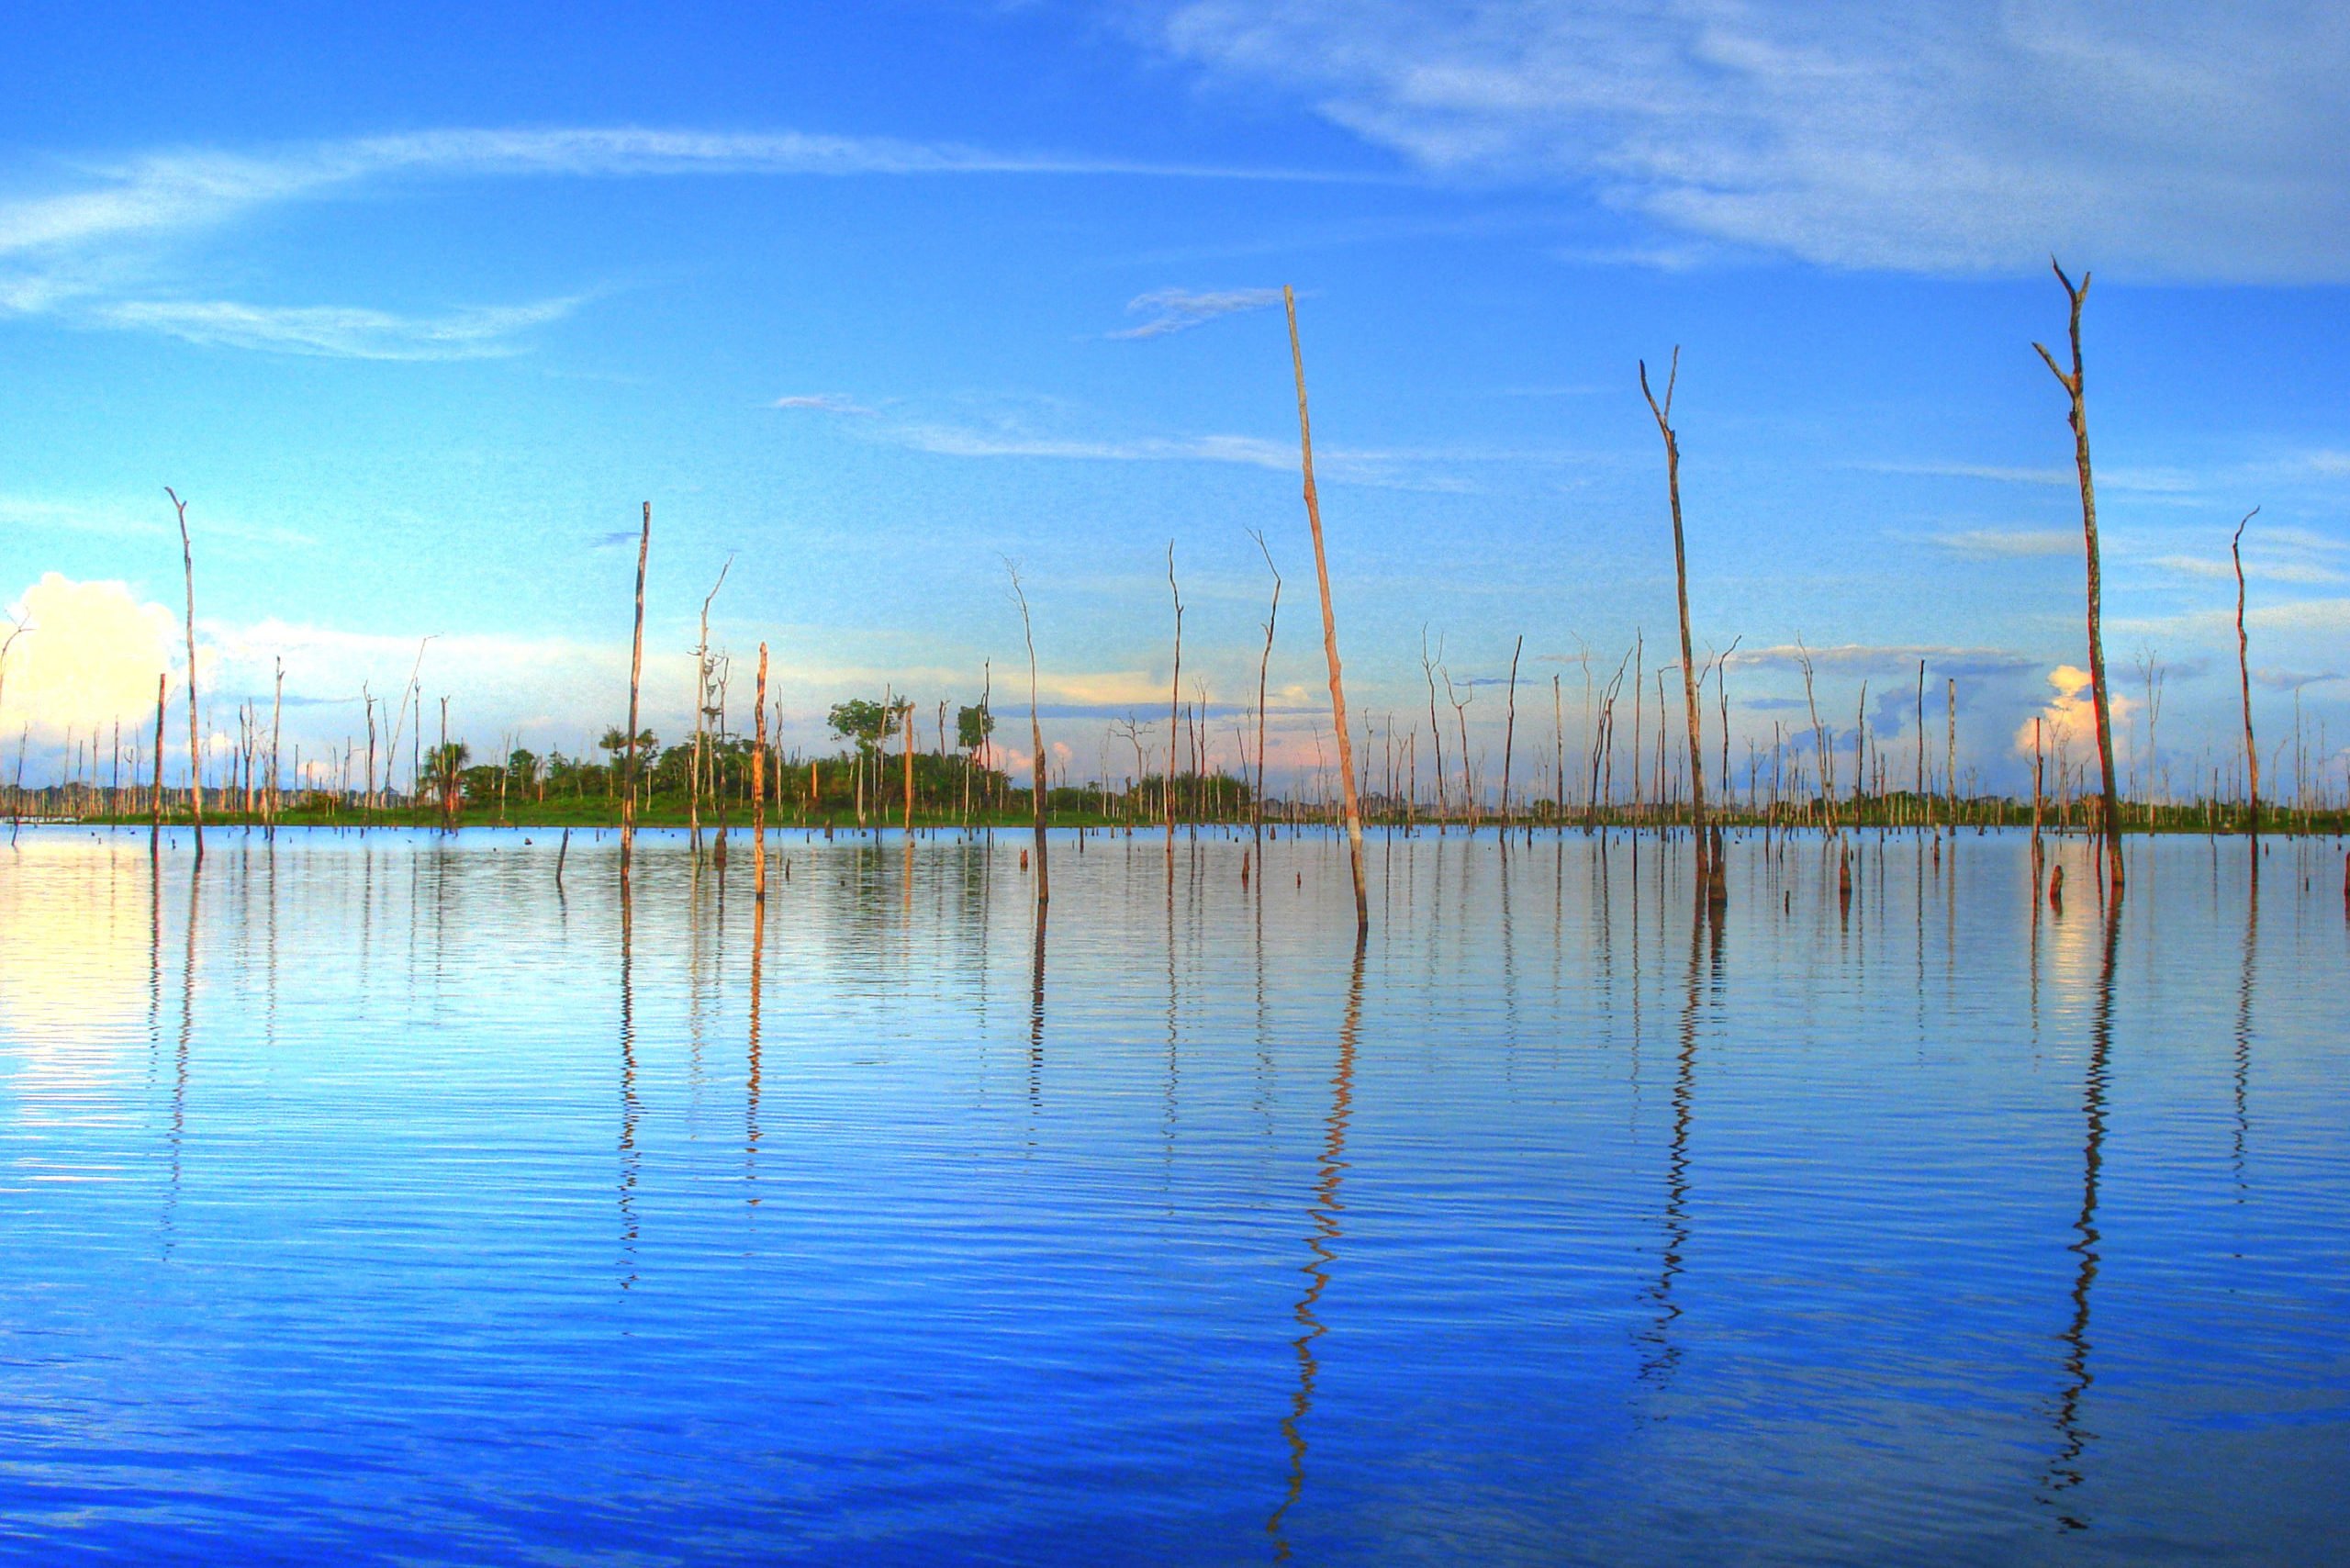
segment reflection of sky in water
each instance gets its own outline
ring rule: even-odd
[[[1849,913],[1817,844],[1735,844],[1729,918],[1693,934],[1682,849],[1371,841],[1373,933],[1356,987],[1343,851],[1285,835],[1244,891],[1237,843],[1180,841],[1171,888],[1158,839],[1058,840],[1042,1004],[1018,847],[780,843],[751,1028],[748,868],[697,876],[676,842],[647,834],[624,925],[607,839],[576,834],[561,893],[545,835],[216,837],[196,885],[182,846],[151,887],[143,839],[28,830],[0,884],[0,1341],[13,1356],[0,1508],[38,1551],[385,1561],[1177,1560],[1650,1562],[2309,1560],[2350,1473],[2350,1279],[2339,850],[2280,844],[2266,878],[2249,1007],[2241,846],[2145,845],[2109,949],[2083,846],[2068,842],[2065,909],[2032,897],[2020,841],[1859,839]]]

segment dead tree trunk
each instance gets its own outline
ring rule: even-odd
[[[1505,761],[1499,805],[1499,818],[1505,845],[1510,825],[1509,797],[1514,743],[1515,702],[1515,687],[1523,642],[1522,633],[1516,642],[1508,683],[1505,745]]]
[[[2259,768],[2250,701],[2248,663],[2248,640],[2245,625],[2245,588],[2239,545],[2244,528],[2260,509],[2256,507],[2241,520],[2232,541],[2232,553],[2238,587],[2236,619],[2239,644],[2240,684],[2249,790],[2249,812],[2248,827],[2256,878],[2259,826]]]
[[[192,546],[185,519],[185,505],[168,486],[165,492],[175,507],[182,539],[186,600],[186,642],[189,667],[188,689],[190,788],[196,864],[200,868],[204,854],[201,755],[196,684],[196,655],[194,624]]]
[[[1031,677],[1032,779],[1034,844],[1037,879],[1036,903],[1041,920],[1049,901],[1046,801],[1046,761],[1037,709],[1037,678],[1031,618],[1016,567],[1007,561],[1013,589],[1021,614]]]
[[[1173,670],[1170,678],[1169,719],[1170,735],[1168,765],[1162,792],[1166,866],[1171,878],[1175,834],[1174,829],[1175,753],[1180,729],[1179,712],[1181,664],[1181,634],[1183,609],[1174,570],[1174,545],[1171,539],[1168,548],[1168,570],[1174,611]]]
[[[151,861],[159,854],[160,834],[163,813],[163,760],[165,742],[167,673],[159,673],[156,717],[151,830]]]
[[[755,745],[751,767],[753,811],[755,904],[763,906],[766,895],[767,864],[765,853],[765,817],[766,813],[765,765],[767,742],[767,707],[766,702],[768,655],[766,643],[759,644],[755,711]]]
[[[1256,862],[1261,870],[1263,863],[1263,829],[1262,808],[1265,776],[1266,730],[1266,708],[1270,655],[1272,647],[1282,579],[1272,561],[1262,533],[1251,531],[1273,577],[1273,589],[1265,629],[1265,641],[1260,659],[1258,718],[1256,786],[1251,803],[1252,832]]]
[[[2076,467],[2082,504],[2087,565],[2087,623],[2096,732],[2101,772],[2103,804],[2100,829],[2105,840],[2109,880],[2117,898],[2122,890],[2125,875],[2123,856],[2119,835],[2120,817],[2101,625],[2101,567],[2089,442],[2087,429],[2080,322],[2083,305],[2092,279],[2086,272],[2077,288],[2052,258],[2052,267],[2068,296],[2071,372],[2067,374],[2041,343],[2033,345],[2070,398],[2068,421],[2075,436]]]
[[[1304,498],[1315,548],[1334,722],[1337,745],[1358,922],[1358,944],[1368,935],[1368,905],[1363,867],[1361,823],[1353,767],[1351,733],[1348,722],[1324,540],[1314,476],[1306,390],[1292,290],[1284,285],[1284,304],[1289,325],[1300,417]]]
[[[645,573],[649,554],[650,502],[643,502],[639,560],[636,576],[627,734],[625,737],[626,773],[621,801],[622,818],[621,853],[621,870],[624,883],[632,867],[633,835],[636,813],[635,803]]]
[[[1644,361],[1639,365],[1640,386],[1662,436],[1666,454],[1669,498],[1676,574],[1676,587],[1688,734],[1692,824],[1697,882],[1702,890],[1710,882],[1705,810],[1701,713],[1690,625],[1684,528],[1678,481],[1677,434],[1668,421],[1677,375],[1678,346],[1673,351],[1667,388],[1661,404],[1650,388]]]

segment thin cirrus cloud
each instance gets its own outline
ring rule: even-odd
[[[451,360],[498,357],[520,352],[514,338],[526,329],[563,319],[580,302],[576,297],[520,306],[462,309],[435,316],[408,316],[359,307],[269,307],[226,301],[127,301],[97,305],[86,318],[96,325],[155,330],[196,344],[250,348],[303,354],[392,361]]]
[[[877,419],[857,428],[863,438],[932,455],[973,459],[1021,459],[1118,463],[1209,463],[1292,473],[1300,462],[1298,447],[1291,441],[1233,433],[1102,435],[1039,429],[1016,417],[978,423],[921,419]],[[1537,450],[1468,446],[1366,448],[1339,447],[1316,448],[1316,475],[1332,482],[1388,489],[1451,494],[1472,492],[1477,486],[1462,470],[1494,465],[1554,465],[1571,460],[1567,454]],[[782,397],[769,405],[790,411],[825,416],[870,417],[880,411],[842,394]]]
[[[1954,554],[1979,559],[2021,558],[2071,554],[2081,548],[2081,535],[2076,531],[1975,528],[1945,532],[1930,538],[1935,546]]]
[[[628,178],[729,174],[812,176],[1089,175],[1291,182],[1360,181],[1363,176],[1302,170],[1153,162],[1047,153],[1004,152],[958,144],[788,132],[718,132],[625,128],[458,129],[297,144],[259,152],[209,149],[170,150],[78,168],[74,188],[0,201],[0,314],[55,316],[89,326],[155,330],[203,344],[368,359],[474,359],[515,352],[517,334],[576,309],[577,297],[410,316],[363,307],[137,297],[123,285],[124,263],[181,236],[219,228],[265,209],[403,179]]]
[[[1464,182],[1572,185],[1662,231],[1839,267],[1962,274],[2042,269],[2050,250],[2098,255],[2108,269],[2142,277],[2245,282],[2331,282],[2350,278],[2350,253],[2338,243],[2350,204],[2350,18],[2331,0],[2225,7],[2192,0],[1921,0],[1894,7],[1858,0],[1768,6],[1714,0],[1180,0],[1145,12],[1147,37],[1162,50],[1236,86],[1284,90],[1324,118],[1433,175]]]
[[[1146,340],[1188,330],[1220,318],[1263,309],[1281,302],[1281,290],[1269,287],[1198,291],[1171,287],[1150,291],[1135,297],[1126,307],[1127,313],[1146,318],[1136,325],[1104,334],[1111,340]]]

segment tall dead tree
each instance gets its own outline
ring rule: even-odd
[[[1684,527],[1678,480],[1678,437],[1669,420],[1677,375],[1678,345],[1673,350],[1666,391],[1661,403],[1650,387],[1644,361],[1639,364],[1639,384],[1660,431],[1665,449],[1670,511],[1673,532],[1681,648],[1688,733],[1691,814],[1697,881],[1701,890],[1710,884],[1706,818],[1700,704],[1690,624]]]
[[[767,744],[767,703],[768,648],[763,641],[759,646],[755,700],[755,744],[751,762],[751,790],[753,802],[754,876],[755,904],[763,907],[766,897],[767,866],[765,846],[766,791],[765,767]],[[755,947],[754,972],[755,976],[756,952]]]
[[[1040,922],[1049,901],[1046,804],[1046,766],[1037,709],[1037,678],[1032,623],[1028,606],[1016,566],[1007,560],[1006,566],[1022,620],[1031,677],[1033,832],[1037,879],[1036,902]]]
[[[643,503],[639,560],[636,576],[627,734],[625,737],[626,777],[622,795],[621,868],[624,883],[631,868],[636,812],[635,804],[645,574],[649,554],[650,500]]]
[[[1499,807],[1501,829],[1505,844],[1510,823],[1509,808],[1509,793],[1514,742],[1515,709],[1515,688],[1524,636],[1520,634],[1516,641],[1508,682],[1505,745],[1505,758]]]
[[[1292,289],[1285,284],[1283,294],[1293,362],[1301,430],[1303,494],[1315,548],[1334,723],[1336,733],[1358,922],[1358,944],[1368,933],[1368,904],[1363,866],[1361,822],[1353,765],[1351,732],[1348,722],[1322,526],[1314,476],[1306,389]]]
[[[2240,550],[2241,539],[2245,527],[2260,509],[2256,507],[2241,520],[2232,540],[2232,553],[2237,582],[2236,624],[2239,644],[2240,687],[2249,790],[2249,831],[2253,850],[2254,875],[2257,875],[2259,817],[2259,767],[2250,702],[2248,659],[2248,640],[2245,625],[2245,587]]]
[[[1162,794],[1166,865],[1171,878],[1175,833],[1174,823],[1175,748],[1180,730],[1181,635],[1183,610],[1174,567],[1174,542],[1170,540],[1167,553],[1168,571],[1174,614],[1173,669],[1170,678],[1169,717],[1170,735],[1169,760]]]
[[[2092,276],[2086,271],[2077,288],[2053,257],[2052,268],[2068,296],[2071,371],[2063,370],[2043,344],[2032,344],[2070,398],[2068,422],[2074,433],[2077,476],[2082,506],[2087,565],[2087,623],[2095,723],[2102,778],[2103,802],[2100,828],[2105,840],[2109,882],[2117,897],[2123,888],[2125,870],[2120,837],[2120,815],[2101,624],[2101,567],[2089,442],[2087,426],[2080,318]]]
[[[196,656],[194,622],[192,546],[185,519],[185,505],[170,487],[165,487],[167,496],[175,507],[182,539],[186,601],[185,631],[189,669],[188,689],[190,787],[196,864],[200,868],[204,855],[201,764],[202,760],[196,687]]]
[[[1270,655],[1272,648],[1282,580],[1261,532],[1251,530],[1251,536],[1256,540],[1273,577],[1273,588],[1265,628],[1265,642],[1260,656],[1259,685],[1257,717],[1258,722],[1256,785],[1251,803],[1252,831],[1256,861],[1261,871],[1263,860],[1263,828],[1262,807],[1264,790],[1266,751],[1266,711]]]

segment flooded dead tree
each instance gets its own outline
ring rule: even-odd
[[[1267,621],[1264,624],[1265,640],[1260,655],[1259,699],[1257,708],[1257,763],[1255,787],[1251,800],[1251,819],[1254,857],[1261,869],[1263,860],[1263,822],[1262,808],[1265,778],[1266,711],[1270,655],[1272,648],[1282,580],[1261,532],[1251,530],[1251,536],[1258,544],[1274,580]]]
[[[643,519],[635,585],[634,610],[627,732],[624,741],[626,769],[621,798],[621,869],[624,884],[631,868],[635,822],[635,792],[639,735],[639,703],[641,684],[644,589],[650,532],[650,501],[643,502]]]
[[[1684,538],[1679,486],[1677,434],[1669,420],[1677,377],[1678,345],[1673,349],[1665,393],[1661,402],[1651,388],[1644,360],[1639,364],[1640,386],[1660,431],[1665,450],[1670,512],[1673,533],[1683,674],[1687,720],[1691,824],[1695,846],[1696,882],[1702,892],[1712,885],[1707,836],[1700,704],[1690,624]]]
[[[204,852],[203,825],[202,757],[196,686],[196,656],[194,621],[192,545],[185,518],[185,504],[171,487],[165,487],[167,496],[175,507],[182,541],[186,609],[185,633],[188,661],[188,689],[190,792],[196,865],[201,867]]]
[[[1039,917],[1039,944],[1041,949],[1043,919],[1049,899],[1046,829],[1046,765],[1038,714],[1036,665],[1030,612],[1016,565],[1007,560],[1005,564],[1022,621],[1029,666],[1031,694],[1033,828],[1036,879],[1036,902]]]
[[[2236,622],[2239,648],[2240,688],[2249,792],[2248,831],[2252,846],[2254,877],[2257,879],[2259,817],[2259,767],[2251,709],[2248,664],[2248,639],[2245,627],[2245,586],[2241,556],[2241,540],[2245,528],[2260,509],[2256,506],[2241,520],[2232,536],[2231,548],[2237,585]]]
[[[1351,732],[1348,722],[1323,532],[1314,475],[1307,397],[1292,289],[1284,285],[1283,293],[1297,389],[1301,435],[1303,493],[1315,550],[1340,776],[1358,922],[1358,943],[1368,932],[1368,904],[1363,866],[1361,823],[1353,763]]]
[[[2082,308],[2092,277],[2086,271],[2077,287],[2052,257],[2052,268],[2068,297],[2071,370],[2067,373],[2042,343],[2032,344],[2070,398],[2068,422],[2073,432],[2083,518],[2087,566],[2087,624],[2094,713],[2103,794],[2100,830],[2106,849],[2109,879],[2117,897],[2124,883],[2124,860],[2119,834],[2120,815],[2101,625],[2101,566],[2090,450],[2087,428],[2081,331]]]

